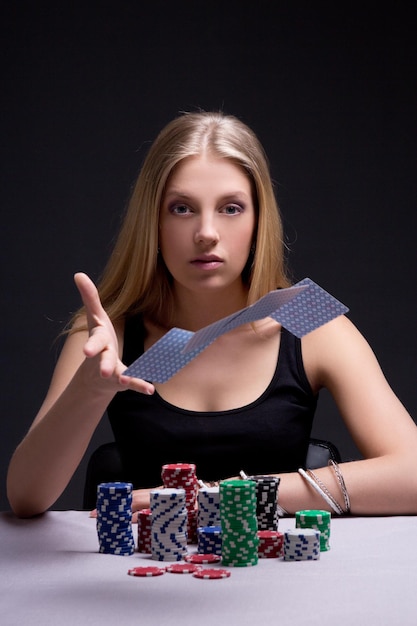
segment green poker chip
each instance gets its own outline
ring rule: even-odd
[[[320,531],[320,551],[328,551],[330,548],[330,540],[331,518],[330,512],[323,510],[310,509],[305,510],[296,511],[295,516],[296,528],[301,528],[303,529],[308,528]]]
[[[222,563],[229,566],[242,567],[252,566],[258,564],[258,551],[259,539],[257,534],[258,525],[256,512],[257,508],[256,485],[254,481],[248,480],[235,480],[231,479],[220,482],[220,516],[222,532]]]

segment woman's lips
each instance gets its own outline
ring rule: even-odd
[[[218,257],[210,256],[205,257],[199,257],[191,261],[191,264],[201,269],[209,270],[216,269],[222,265],[223,261]]]

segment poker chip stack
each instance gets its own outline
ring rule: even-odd
[[[219,501],[220,497],[219,490],[219,486],[215,487],[203,487],[199,489],[197,498],[198,506],[198,515],[197,517],[198,527],[215,526],[220,526],[220,512]]]
[[[97,514],[96,524],[99,543],[99,552],[104,553],[118,555],[132,555],[135,550],[135,546],[132,528],[132,491],[133,487],[131,483],[116,482],[99,484],[97,488],[97,500],[96,504]]]
[[[211,554],[222,555],[222,531],[221,526],[206,526],[197,528],[197,552],[201,554]]]
[[[278,528],[278,519],[279,519],[277,511],[278,491],[280,480],[280,478],[271,476],[256,475],[247,478],[256,482],[257,512],[258,530],[267,530],[276,531]]]
[[[257,534],[258,527],[256,513],[256,485],[254,481],[248,480],[235,480],[231,479],[220,482],[220,512],[222,535],[222,564],[230,566],[249,566],[258,564],[258,548],[259,540]]]
[[[285,561],[297,561],[318,560],[320,557],[320,531],[312,528],[298,528],[284,531],[284,542],[283,553]]]
[[[330,548],[330,538],[331,516],[330,512],[323,510],[302,510],[295,513],[296,528],[311,528],[320,531],[320,551],[328,551]]]
[[[187,510],[185,502],[185,493],[184,489],[165,488],[150,491],[151,525],[151,555],[152,559],[162,561],[178,561],[183,559],[187,552]]]
[[[283,554],[283,547],[284,537],[283,533],[279,531],[269,530],[258,530],[259,545],[258,548],[258,556],[261,558],[280,558]]]
[[[137,548],[138,552],[146,553],[151,554],[151,528],[152,520],[151,509],[147,509],[143,509],[138,512]]]
[[[197,543],[197,499],[199,487],[196,475],[196,464],[181,463],[163,465],[161,473],[162,480],[165,487],[177,489],[183,489],[185,492],[187,515],[187,538],[188,543]]]

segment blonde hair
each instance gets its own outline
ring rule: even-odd
[[[209,150],[213,155],[229,159],[244,169],[252,184],[258,217],[256,231],[255,250],[250,256],[244,278],[248,286],[248,304],[252,303],[271,290],[290,285],[286,274],[282,224],[271,180],[268,161],[262,146],[253,131],[236,117],[218,112],[193,112],[182,114],[169,123],[159,134],[148,152],[132,192],[124,220],[113,250],[98,286],[102,304],[113,321],[140,312],[159,324],[168,325],[172,301],[170,277],[158,249],[159,212],[167,180],[176,164],[185,158],[201,154],[205,150]]]

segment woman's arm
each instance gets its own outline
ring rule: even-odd
[[[351,503],[351,512],[355,514],[417,514],[417,474],[415,470],[417,457],[417,426],[388,384],[374,355],[367,342],[347,318],[341,317],[336,319],[303,338],[302,345],[305,368],[313,389],[327,388],[332,395],[355,443],[363,456],[363,460],[344,463],[340,465]],[[318,508],[329,509],[325,502],[299,474],[282,475],[280,487],[280,504],[291,513],[300,508]],[[314,472],[342,505],[343,499],[334,471],[329,467]]]
[[[64,490],[83,456],[93,433],[115,392],[130,389],[145,393],[153,393],[154,387],[145,381],[123,377],[124,366],[120,359],[122,347],[122,329],[115,330],[101,305],[96,288],[85,274],[77,274],[75,278],[85,306],[88,331],[80,330],[70,335],[66,341],[56,366],[47,395],[29,431],[15,451],[10,462],[7,479],[7,492],[10,505],[17,515],[27,517],[42,513],[52,505]]]

